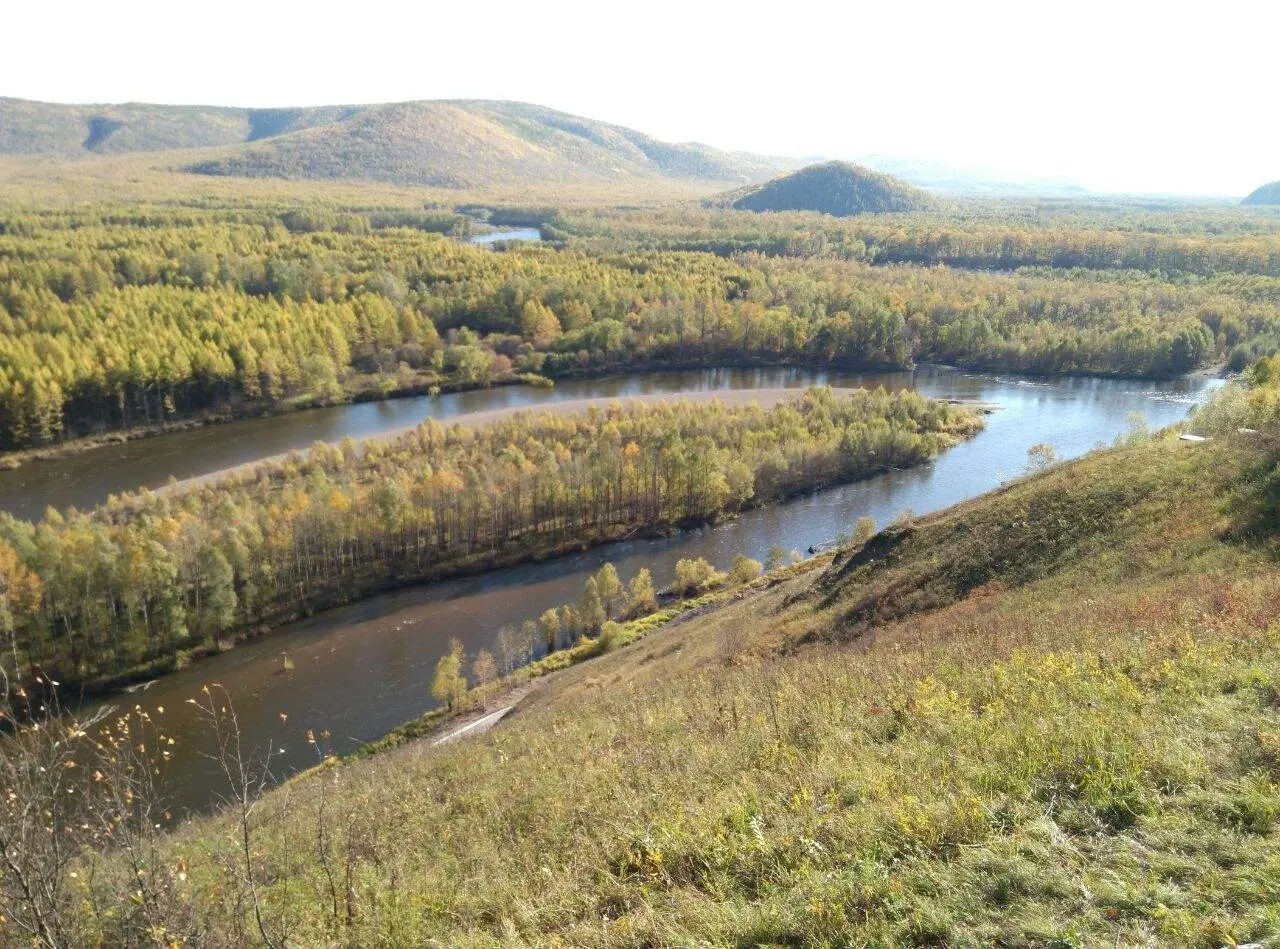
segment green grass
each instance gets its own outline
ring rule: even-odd
[[[267,904],[266,929],[301,944],[456,945],[1225,945],[1280,936],[1280,575],[1271,523],[1265,473],[1274,467],[1277,445],[1263,437],[1190,446],[1166,440],[1094,454],[872,542],[889,548],[888,557],[840,556],[819,581],[804,573],[772,583],[553,676],[521,715],[486,736],[419,755],[380,756],[324,770],[268,796],[254,820],[254,868]],[[167,859],[190,868],[180,898],[199,912],[206,942],[230,941],[246,917],[228,847],[235,832],[227,817],[190,823],[166,843]],[[323,866],[344,868],[336,915]],[[863,608],[872,596],[892,607],[873,617]]]

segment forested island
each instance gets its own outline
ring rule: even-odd
[[[978,414],[909,393],[816,390],[770,409],[714,403],[619,406],[576,416],[529,413],[474,429],[431,422],[390,441],[315,447],[309,453],[236,472],[212,484],[118,499],[88,514],[52,512],[37,525],[0,514],[0,590],[4,595],[5,668],[13,679],[29,678],[34,670],[63,682],[90,685],[138,671],[158,671],[219,648],[261,625],[347,601],[387,587],[524,559],[649,531],[697,524],[803,491],[929,460],[982,426]]]

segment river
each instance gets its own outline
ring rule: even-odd
[[[627,541],[548,561],[387,593],[285,626],[263,638],[156,681],[149,689],[112,700],[120,705],[164,706],[164,727],[176,740],[176,757],[166,782],[177,811],[208,808],[220,791],[215,767],[201,755],[209,751],[209,736],[186,702],[207,682],[228,688],[247,739],[285,749],[277,760],[280,776],[315,762],[315,752],[305,739],[307,729],[332,732],[334,751],[346,752],[435,705],[428,692],[432,669],[455,635],[472,651],[493,645],[497,631],[578,597],[586,575],[610,560],[626,583],[642,565],[650,568],[659,586],[670,581],[677,558],[702,556],[723,568],[739,553],[762,559],[771,545],[800,550],[831,539],[867,514],[882,525],[906,509],[922,515],[983,493],[1024,471],[1028,446],[1048,441],[1063,458],[1079,455],[1127,430],[1132,413],[1142,413],[1153,429],[1178,421],[1215,381],[1185,380],[1164,383],[1084,378],[1045,380],[931,369],[910,373],[852,374],[791,370],[723,370],[671,373],[569,383],[552,390],[496,389],[451,396],[342,407],[211,428],[119,446],[135,452],[133,465],[156,479],[202,473],[185,452],[166,445],[171,437],[199,447],[206,438],[241,452],[240,456],[205,454],[211,467],[223,467],[254,449],[262,456],[280,451],[295,425],[308,433],[292,439],[300,447],[316,439],[375,434],[422,417],[455,418],[470,412],[549,400],[662,392],[805,386],[816,383],[910,387],[934,397],[979,400],[1000,405],[981,434],[925,466],[822,491],[748,513],[727,524],[666,538]],[[102,494],[108,466],[81,467],[81,497]],[[63,461],[31,466],[51,471]]]
[[[162,436],[106,445],[63,457],[30,463],[14,469],[0,471],[0,509],[24,519],[38,519],[47,507],[87,509],[105,501],[109,495],[166,485],[169,479],[185,480],[294,450],[306,450],[317,441],[336,442],[347,436],[359,440],[415,425],[427,418],[450,420],[478,413],[564,401],[679,392],[808,385],[829,382],[834,385],[884,385],[890,389],[921,385],[929,391],[932,373],[829,373],[799,370],[722,370],[671,372],[562,382],[550,389],[522,386],[507,386],[456,393],[341,405],[199,427]]]
[[[541,230],[537,228],[524,227],[518,228],[486,232],[478,234],[470,238],[470,243],[480,245],[487,245],[507,241],[542,241],[542,235]]]

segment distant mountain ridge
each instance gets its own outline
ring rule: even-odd
[[[64,105],[0,97],[0,154],[75,156],[192,149],[221,148],[221,153],[189,164],[186,169],[200,174],[257,177],[372,180],[398,184],[461,188],[531,181],[573,183],[667,178],[726,183],[759,181],[796,165],[793,161],[738,152],[725,152],[698,143],[665,143],[635,130],[524,103],[480,100],[426,100],[391,104],[258,109],[129,103],[118,105]]]
[[[719,201],[737,209],[755,211],[814,211],[840,217],[866,213],[900,212],[932,209],[939,203],[933,196],[890,175],[879,173],[863,166],[841,161],[830,161],[809,166],[760,184],[736,190],[720,197]]]
[[[1256,205],[1260,206],[1273,205],[1280,205],[1280,179],[1261,186],[1243,199],[1241,203],[1245,205]]]

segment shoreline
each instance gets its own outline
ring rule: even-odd
[[[485,732],[519,714],[526,701],[545,688],[561,674],[603,656],[594,639],[547,653],[486,687],[473,687],[467,692],[472,704],[452,711],[439,705],[386,731],[337,759],[345,763],[383,754],[427,754],[438,746]],[[692,596],[673,596],[652,612],[623,622],[622,639],[608,653],[625,649],[655,633],[689,621],[829,565],[837,552],[825,551],[769,571],[740,586],[726,585]],[[287,779],[291,782],[315,771],[310,768]],[[489,717],[494,721],[481,725]]]
[[[12,470],[40,462],[57,460],[111,445],[144,440],[206,427],[279,417],[327,408],[510,387],[537,386],[528,375],[514,375],[484,382],[421,382],[380,393],[375,387],[347,393],[347,397],[330,403],[314,403],[307,397],[298,397],[294,403],[250,404],[236,408],[209,409],[186,418],[83,435],[49,445],[0,451],[0,470]],[[817,372],[904,373],[930,369],[972,373],[1005,373],[1039,379],[1076,378],[1123,379],[1151,382],[1229,378],[1224,359],[1188,373],[1169,375],[1150,375],[1078,371],[1042,372],[1008,368],[921,362],[905,367],[843,363],[812,363],[766,360],[675,360],[660,366],[614,367],[569,371],[553,376],[542,376],[542,387],[552,388],[560,382],[650,375],[675,371],[770,369],[791,369]],[[389,432],[369,437],[391,437]]]
[[[721,513],[712,518],[641,525],[612,525],[592,537],[550,543],[530,549],[494,551],[466,560],[436,566],[421,575],[396,577],[346,588],[346,592],[324,596],[315,602],[291,609],[283,609],[228,633],[206,646],[198,645],[186,651],[182,662],[177,653],[167,654],[109,676],[91,680],[70,682],[79,701],[107,699],[121,693],[128,693],[219,653],[232,651],[249,642],[268,636],[285,625],[393,591],[422,586],[462,577],[476,576],[529,563],[539,563],[640,537],[651,538],[667,537],[704,526],[731,522],[748,511],[784,503],[812,493],[877,477],[892,469],[883,466],[851,480],[814,483],[760,503],[750,503],[735,511]]]
[[[521,414],[582,414],[594,407],[601,408],[616,404],[639,405],[720,400],[727,405],[743,405],[758,401],[765,409],[774,406],[791,396],[800,396],[808,387],[707,390],[574,399],[535,405],[510,406],[467,413],[436,421],[446,429],[455,426],[478,427],[490,424]],[[167,484],[156,490],[157,494],[173,492],[214,484],[227,478],[251,471],[258,466],[283,462],[295,453],[306,453],[302,448],[287,452],[278,453]],[[420,428],[430,417],[421,421],[400,425],[354,441],[359,446],[394,440]],[[835,393],[846,393],[857,390],[848,388],[836,388]],[[331,447],[339,446],[342,440],[324,442]]]
[[[510,406],[467,413],[437,422],[447,429],[457,425],[474,428],[492,424],[521,414],[550,414],[559,415],[582,414],[594,408],[688,402],[719,402],[730,407],[755,404],[767,409],[799,396],[808,390],[809,386],[743,389],[700,390],[564,400],[537,405]],[[170,483],[155,490],[156,494],[174,493],[215,484],[221,481],[253,470],[259,466],[280,463],[302,450],[295,449]],[[431,418],[418,422],[405,424],[353,441],[359,446],[395,440],[419,428]],[[979,414],[988,415],[1002,407],[997,403],[960,399],[934,399],[938,403],[968,408]],[[853,387],[831,387],[835,394],[844,395],[860,390]],[[323,443],[331,447],[342,444],[340,440]]]
[[[207,427],[274,418],[323,409],[438,394],[447,394],[531,385],[528,379],[514,376],[482,383],[445,383],[417,384],[394,390],[387,395],[378,395],[369,390],[352,393],[348,398],[326,403],[314,403],[303,397],[294,404],[278,403],[274,407],[264,404],[247,404],[238,408],[209,409],[186,418],[80,436],[45,446],[13,449],[0,453],[0,470],[13,470],[36,463],[63,459],[111,445],[151,439]]]

